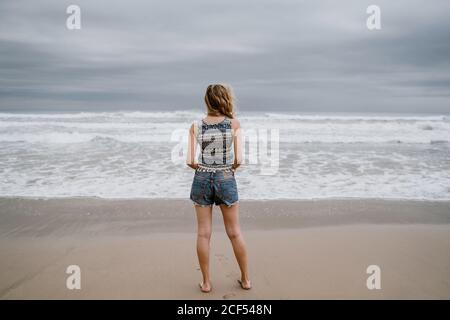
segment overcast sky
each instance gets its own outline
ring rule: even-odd
[[[369,112],[419,112],[450,113],[450,0],[386,0],[328,0],[256,0],[252,1],[236,0],[219,1],[207,0],[116,1],[90,0],[41,0],[37,1],[0,0],[0,111],[54,111],[202,109],[204,89],[209,83],[224,82],[233,85],[240,111],[277,110],[308,112],[318,111]],[[382,30],[369,31],[366,26],[366,9],[372,3],[381,7]],[[75,3],[81,7],[81,30],[67,30],[66,25],[66,7]]]

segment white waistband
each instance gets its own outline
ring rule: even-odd
[[[210,167],[204,166],[200,164],[199,163],[197,170],[201,172],[211,172],[222,171],[226,172],[233,171],[233,170],[232,166],[216,167]]]

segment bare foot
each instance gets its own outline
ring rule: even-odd
[[[205,293],[209,293],[211,291],[212,287],[210,282],[203,282],[199,283],[200,290]]]
[[[246,279],[240,279],[242,280],[238,280],[238,282],[240,285],[242,289],[246,290],[250,290],[252,287],[250,280]]]

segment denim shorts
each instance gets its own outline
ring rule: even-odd
[[[235,177],[233,171],[225,171],[207,172],[196,170],[191,189],[190,198],[194,203],[195,205],[206,206],[211,206],[214,204],[218,205],[225,204],[229,207],[238,202],[238,192]]]

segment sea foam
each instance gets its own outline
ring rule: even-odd
[[[264,163],[259,156],[256,163],[246,162],[236,175],[241,199],[300,199],[346,197],[445,200],[450,199],[450,123],[447,115],[401,115],[331,114],[249,113],[241,112],[239,116],[248,150],[249,137],[256,134],[258,137],[273,130],[278,132],[279,162],[271,174],[262,174]],[[0,196],[62,197],[83,196],[95,196],[109,198],[188,198],[193,174],[182,162],[172,162],[173,149],[182,142],[173,139],[175,131],[185,136],[191,123],[201,118],[201,112],[188,110],[168,112],[96,112],[37,114],[0,113]]]

